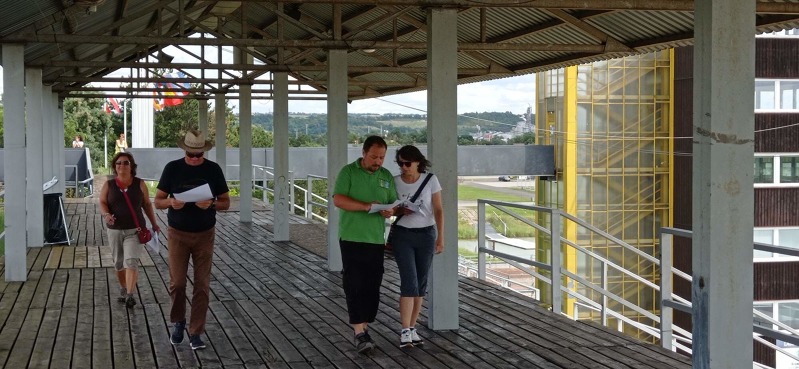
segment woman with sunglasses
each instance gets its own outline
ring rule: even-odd
[[[416,146],[408,145],[399,149],[394,157],[400,168],[401,174],[394,177],[399,199],[404,202],[394,211],[399,219],[394,223],[390,234],[393,251],[400,275],[400,314],[402,326],[400,337],[400,347],[420,346],[424,343],[415,328],[427,286],[428,274],[434,254],[443,252],[443,210],[441,198],[441,185],[435,175],[425,173],[431,164]]]
[[[108,242],[112,249],[112,255],[120,288],[118,302],[124,302],[128,308],[132,308],[136,303],[134,296],[138,277],[138,263],[140,255],[144,251],[137,234],[137,223],[144,228],[145,224],[144,213],[149,218],[151,226],[154,232],[160,231],[155,218],[153,205],[150,200],[148,189],[144,181],[135,176],[137,166],[132,155],[126,152],[119,152],[112,159],[112,170],[115,177],[106,181],[101,190],[99,203],[102,217],[107,225]],[[134,222],[134,213],[137,219]]]

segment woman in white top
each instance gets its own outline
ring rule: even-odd
[[[401,277],[400,296],[400,311],[402,326],[400,337],[400,347],[406,347],[422,345],[423,341],[417,332],[415,327],[426,290],[429,270],[432,262],[433,255],[442,252],[444,247],[443,232],[443,210],[441,198],[441,186],[436,176],[425,171],[432,165],[415,146],[407,145],[398,150],[395,157],[397,163],[400,167],[401,174],[394,177],[399,199],[404,202],[394,211],[399,219],[395,223],[390,234],[393,251]],[[419,194],[413,202],[411,200],[420,188]]]

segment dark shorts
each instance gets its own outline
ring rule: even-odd
[[[400,293],[402,297],[417,297],[425,295],[430,267],[434,253],[437,232],[434,226],[419,228],[407,228],[395,225],[391,235],[391,242],[395,259],[399,270],[401,280]]]

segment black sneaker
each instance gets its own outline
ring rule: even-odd
[[[191,347],[194,350],[202,349],[206,348],[206,347],[205,343],[201,340],[200,335],[189,335],[189,336]]]
[[[133,308],[137,303],[133,295],[128,295],[125,302],[126,307],[129,309]]]
[[[361,333],[356,335],[355,338],[355,342],[356,350],[361,354],[368,354],[374,347],[374,342],[366,331]]]
[[[183,342],[184,336],[185,324],[186,324],[185,320],[181,320],[183,321],[176,322],[174,325],[173,331],[170,337],[170,341],[173,345],[178,344]]]
[[[118,302],[126,302],[127,298],[127,289],[124,287],[120,287],[119,292],[120,290],[120,293],[117,299]]]

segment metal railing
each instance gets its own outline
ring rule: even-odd
[[[672,228],[662,228],[659,257],[648,254],[574,216],[552,208],[481,199],[478,202],[478,278],[484,280],[497,279],[485,268],[488,254],[532,276],[539,286],[545,286],[548,291],[538,294],[538,300],[548,304],[553,312],[564,314],[563,301],[568,302],[567,310],[571,310],[570,318],[580,319],[583,311],[587,311],[604,325],[609,326],[609,317],[615,320],[614,328],[624,332],[626,326],[633,327],[642,339],[659,342],[664,348],[691,354],[692,333],[673,324],[673,309],[691,313],[690,302],[673,293],[673,278],[680,278],[690,282],[692,276],[675,268],[672,259],[673,236],[691,238],[691,232]],[[530,227],[543,243],[538,245],[531,260],[495,250],[496,241],[486,240],[486,210],[488,206]],[[799,361],[798,357],[769,341],[776,340],[799,345],[798,331],[754,309],[753,340],[786,355],[793,360]],[[654,303],[656,308],[639,306],[638,302],[629,301],[610,290],[609,275],[620,276],[637,284],[638,293],[659,297]],[[655,271],[649,278],[643,277],[613,261],[614,255],[619,258],[622,253],[630,253],[640,260],[635,269]],[[799,257],[799,250],[790,248],[753,242],[753,249]],[[598,265],[594,274],[590,270],[578,271],[572,266],[571,270],[563,266],[563,254],[582,261],[582,265]],[[576,241],[577,238],[601,243],[604,249],[616,249],[614,254],[602,255]],[[753,363],[753,367],[769,368],[761,363]],[[571,238],[564,236],[564,229],[570,229]],[[659,278],[660,284],[652,282],[651,278]],[[518,211],[525,211],[528,215],[522,215]]]
[[[690,343],[691,335],[683,330],[678,331],[673,322],[673,310],[675,309],[692,315],[692,306],[690,302],[673,294],[673,278],[679,278],[691,283],[692,276],[673,267],[672,260],[674,237],[692,238],[692,231],[665,227],[661,229],[661,270],[672,272],[661,275],[661,288],[662,296],[671,296],[671,298],[663,297],[661,311],[661,344],[665,349],[676,350],[674,342],[680,341]],[[772,318],[753,308],[753,340],[762,344],[786,356],[795,361],[799,362],[799,357],[788,351],[768,341],[765,337],[793,344],[799,346],[799,332],[791,327]],[[799,249],[754,242],[753,250],[765,251],[777,254],[799,257]],[[752,365],[761,368],[771,368],[765,365],[756,362]]]
[[[321,221],[327,223],[327,218],[317,213],[312,212],[315,209],[323,209],[328,210],[328,202],[327,198],[313,192],[313,185],[314,181],[322,180],[326,181],[328,177],[313,175],[308,175],[306,179],[306,188],[296,184],[293,171],[289,171],[289,175],[287,179],[289,190],[290,204],[292,212],[297,211],[301,213],[308,219],[316,219]],[[257,165],[252,165],[253,174],[252,177],[252,188],[262,190],[261,200],[266,204],[270,204],[270,197],[275,198],[275,171],[273,167]],[[295,200],[295,191],[299,191],[303,194],[304,204],[298,204]],[[228,180],[232,187],[240,187],[240,181],[234,180]],[[226,167],[239,168],[239,165],[229,165]]]

